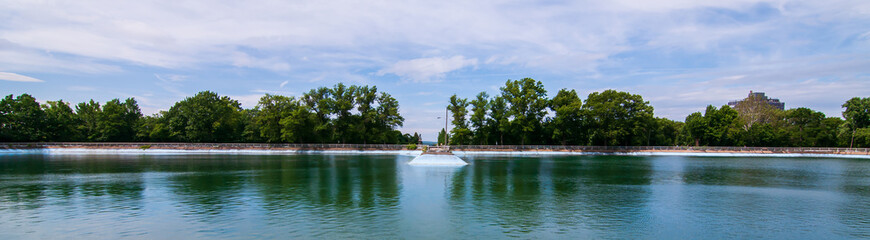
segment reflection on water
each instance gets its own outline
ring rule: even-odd
[[[536,157],[467,157],[471,164],[460,168],[410,167],[408,156],[319,155],[265,156],[231,155],[138,156],[134,155],[24,155],[0,156],[0,223],[0,239],[37,238],[360,238],[392,239],[397,238],[776,238],[869,238],[870,229],[870,161],[841,159],[584,156]]]

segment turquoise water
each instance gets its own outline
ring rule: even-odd
[[[870,159],[773,158],[581,156],[535,157],[463,157],[472,164],[461,168],[413,167],[406,164],[414,157],[387,155],[266,155],[68,155],[16,154],[0,156],[0,239],[123,239],[242,239],[253,238],[308,239],[446,239],[541,238],[719,239],[723,238],[824,239],[870,238]]]

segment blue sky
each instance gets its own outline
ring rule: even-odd
[[[808,107],[839,117],[843,101],[855,96],[870,97],[870,1],[632,1],[258,1],[254,4],[238,1],[60,1],[0,0],[0,95],[30,93],[41,101],[62,99],[75,104],[92,98],[102,102],[115,98],[135,97],[146,114],[168,109],[173,103],[206,89],[237,99],[250,109],[264,93],[296,96],[310,89],[340,83],[375,86],[399,99],[406,132],[420,132],[426,140],[433,140],[444,122],[435,118],[442,115],[450,94],[471,98],[482,90],[494,95],[507,79],[530,77],[543,82],[551,96],[561,88],[576,89],[583,99],[590,92],[613,89],[639,94],[654,106],[656,115],[678,120],[711,104],[718,106],[745,96],[750,90],[762,91],[787,103],[785,108]]]

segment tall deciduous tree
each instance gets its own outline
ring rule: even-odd
[[[331,89],[330,94],[332,96],[331,107],[331,112],[336,115],[333,125],[334,139],[340,143],[346,143],[352,138],[353,130],[353,120],[354,116],[351,113],[355,104],[355,97],[357,86],[353,85],[349,87],[339,82],[335,87]]]
[[[723,106],[718,109],[712,105],[708,105],[704,116],[706,120],[707,128],[705,139],[706,145],[723,146],[732,146],[737,144],[740,137],[739,134],[740,124],[739,113],[728,106]]]
[[[510,123],[508,110],[507,103],[504,97],[500,96],[497,96],[490,101],[490,113],[488,121],[488,129],[492,129],[495,133],[492,137],[498,137],[492,141],[497,144],[504,145],[505,143],[505,135],[509,133],[510,129]]]
[[[705,138],[708,129],[707,125],[706,120],[701,112],[696,112],[689,115],[685,120],[685,131],[694,141],[695,146],[699,146],[701,139]]]
[[[789,145],[794,146],[820,146],[820,139],[824,138],[822,131],[823,131],[823,122],[825,118],[825,114],[820,112],[814,111],[808,108],[788,109],[784,114],[789,130]]]
[[[378,96],[377,87],[362,86],[356,88],[355,99],[357,107],[357,111],[359,115],[358,120],[354,129],[358,130],[357,137],[363,144],[373,142],[372,140],[384,137],[384,132],[382,132],[378,125],[378,113],[375,107]]]
[[[89,102],[83,102],[76,105],[76,117],[79,123],[78,130],[83,136],[83,140],[88,141],[99,141],[101,136],[99,130],[99,123],[101,112],[101,107],[99,103],[91,99]]]
[[[846,121],[846,127],[850,133],[849,147],[854,147],[855,137],[859,130],[870,127],[870,97],[863,98],[855,97],[842,104],[842,107],[847,109],[842,113]],[[863,140],[863,138],[859,138],[859,140]]]
[[[98,115],[97,126],[97,141],[132,141],[136,139],[136,132],[139,124],[139,120],[142,116],[141,112],[136,101],[132,98],[128,98],[123,104],[119,99],[114,99],[107,102],[102,108]]]
[[[489,137],[491,129],[487,129],[487,112],[489,108],[489,95],[485,92],[480,92],[475,99],[470,102],[472,115],[471,113],[470,122],[471,128],[473,129],[472,136],[473,134],[472,140],[474,144],[487,144]]]
[[[540,140],[539,134],[542,128],[543,119],[546,114],[546,110],[548,103],[546,92],[542,83],[531,78],[525,78],[520,80],[508,80],[501,89],[502,96],[510,106],[508,109],[508,113],[512,119],[511,122],[511,128],[520,140],[520,144],[524,145],[528,140]]]
[[[556,115],[549,121],[552,127],[552,139],[563,145],[572,144],[586,144],[586,137],[584,133],[582,103],[575,90],[561,89],[550,102],[550,108]]]
[[[589,95],[583,108],[588,112],[589,121],[591,122],[591,138],[594,144],[606,145],[643,145],[647,141],[652,130],[651,122],[654,120],[653,115],[653,108],[639,95],[612,90],[607,90],[600,93],[594,92]]]
[[[0,121],[0,138],[4,141],[43,141],[47,140],[48,135],[45,131],[46,122],[45,113],[41,108],[35,98],[28,94],[22,94],[13,98],[13,95],[9,95],[0,101],[0,116],[4,116]]]
[[[241,121],[242,117],[240,103],[237,101],[225,96],[220,96],[214,92],[206,91],[197,93],[194,97],[189,97],[175,104],[165,115],[168,120],[170,132],[171,136],[181,141],[194,142],[234,142],[240,140],[243,125]]]
[[[254,122],[258,129],[258,134],[267,142],[282,142],[282,131],[284,127],[280,123],[280,121],[291,114],[291,112],[295,110],[296,104],[293,98],[279,95],[266,94],[265,96],[261,97],[256,108],[256,113],[253,118]]]
[[[333,133],[333,127],[329,117],[332,112],[331,89],[324,87],[319,87],[319,88],[311,90],[303,95],[300,99],[308,109],[312,109],[314,116],[313,129],[315,142],[323,143],[332,141]]]
[[[456,94],[453,94],[449,100],[448,111],[451,111],[453,128],[451,130],[451,139],[449,143],[456,145],[461,145],[470,143],[471,139],[471,131],[468,129],[467,116],[468,111],[467,108],[469,104],[467,99],[462,98],[458,98]]]
[[[390,132],[393,132],[395,128],[403,126],[404,119],[399,112],[399,102],[389,94],[385,93],[381,93],[377,100],[378,106],[376,109],[377,116],[376,114],[375,120],[377,124],[376,126],[378,130],[376,136],[380,136],[381,143],[395,142],[395,140],[390,138]]]
[[[69,104],[61,100],[58,101],[47,101],[47,103],[42,106],[44,110],[46,118],[46,133],[47,131],[49,141],[80,141],[81,136],[75,127],[79,125],[75,114]]]

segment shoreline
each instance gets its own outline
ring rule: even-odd
[[[261,154],[265,155],[296,154],[380,154],[417,156],[423,153],[422,149],[432,146],[422,145],[413,150],[407,149],[409,145],[387,144],[292,144],[270,143],[182,143],[138,142],[12,142],[4,143],[0,142],[0,154],[46,153],[51,154],[221,154]],[[808,156],[870,158],[870,148],[828,148],[806,147],[700,147],[678,146],[573,146],[551,145],[459,145],[450,147],[453,153],[460,156],[493,155],[507,156],[516,155],[617,155],[640,156],[784,156]]]
[[[280,148],[268,148],[258,147],[242,148],[238,147],[234,148],[219,145],[210,147],[200,146],[170,147],[158,147],[142,148],[137,144],[130,144],[124,147],[117,144],[113,147],[85,146],[78,145],[60,146],[24,147],[20,148],[0,147],[0,156],[7,154],[65,154],[74,155],[97,154],[138,155],[197,155],[220,154],[255,155],[297,155],[304,154],[391,155],[418,156],[422,154],[423,150],[379,149],[375,147],[364,148],[332,147],[326,146],[319,148],[292,148],[288,147]],[[841,152],[836,153],[816,151],[787,152],[765,151],[691,150],[670,150],[664,149],[656,150],[652,149],[640,150],[580,151],[574,150],[542,149],[509,150],[501,149],[494,151],[490,149],[458,149],[453,151],[454,155],[462,157],[469,156],[571,156],[594,155],[637,156],[690,156],[713,157],[821,157],[870,159],[870,154],[861,151]]]

